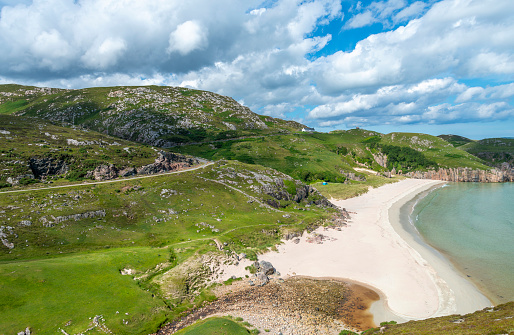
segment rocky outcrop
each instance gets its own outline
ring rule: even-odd
[[[7,240],[8,234],[11,235],[13,234],[13,227],[7,226],[0,226],[0,240],[4,246],[8,248],[8,249],[12,249],[14,248],[14,244],[11,242],[10,242]]]
[[[31,335],[31,332],[29,327],[27,327],[24,331],[18,332],[17,335]]]
[[[100,181],[105,180],[109,180],[118,177],[118,169],[112,164],[108,165],[101,165],[95,168],[95,169],[92,173],[92,177],[96,180]]]
[[[159,156],[154,163],[147,165],[137,169],[137,174],[151,174],[167,172],[174,171],[184,168],[199,164],[200,162],[195,158],[189,157],[182,155],[168,152],[160,151]]]
[[[78,214],[74,214],[65,216],[59,216],[54,218],[54,222],[58,223],[72,219],[76,221],[88,218],[105,217],[106,213],[105,210],[99,210],[97,211],[92,211]]]
[[[372,153],[374,160],[381,166],[385,168],[387,168],[387,155],[384,154],[379,152],[380,153],[373,154],[375,153]]]
[[[352,173],[353,172],[347,172],[341,171],[341,174],[344,175],[347,180],[360,181],[366,181],[366,179],[365,175]]]
[[[52,175],[61,175],[67,173],[69,169],[65,161],[59,160],[55,160],[57,159],[51,157],[43,158],[32,157],[29,161],[29,165],[35,177],[39,179]]]
[[[115,166],[111,164],[109,165],[101,165],[96,167],[94,171],[90,171],[86,176],[86,178],[92,178],[98,181],[114,179],[118,177],[127,177],[137,175],[148,175],[167,172],[174,171],[200,164],[200,162],[195,158],[189,157],[182,155],[168,152],[160,151],[159,154],[154,163],[146,165],[136,169],[137,168],[130,167],[120,170]]]
[[[514,170],[509,164],[504,164],[501,169],[482,170],[465,168],[453,168],[423,171],[410,172],[404,175],[412,178],[419,179],[427,179],[457,182],[480,182],[485,183],[508,182],[514,182]]]
[[[32,174],[23,174],[25,175],[20,175],[16,177],[9,177],[6,179],[7,183],[11,184],[12,185],[18,185],[22,179],[33,179],[36,177]]]
[[[275,178],[272,183],[265,183],[259,188],[259,192],[269,195],[275,199],[267,199],[266,201],[269,205],[275,208],[279,208],[280,206],[279,200],[292,201],[299,203],[306,200],[310,204],[328,207],[333,207],[333,205],[314,188],[311,186],[300,183],[296,183],[296,194],[291,194],[287,191],[284,183],[284,179],[280,178]]]

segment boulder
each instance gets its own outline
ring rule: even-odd
[[[263,286],[267,284],[269,282],[269,278],[262,272],[260,272],[255,275],[255,284],[259,286]]]
[[[276,270],[275,269],[271,263],[266,261],[262,261],[259,263],[260,267],[259,268],[261,272],[262,272],[266,275],[270,275],[274,274]]]
[[[118,169],[112,164],[108,165],[103,165],[97,166],[93,172],[93,178],[98,181],[100,181],[114,179],[118,176]]]

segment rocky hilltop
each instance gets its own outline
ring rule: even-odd
[[[73,90],[31,87],[15,85],[0,85],[0,106],[7,111],[19,115],[32,116],[69,125],[76,125],[127,140],[162,147],[170,147],[183,143],[208,141],[256,135],[288,133],[299,130],[304,126],[296,122],[277,119],[253,113],[249,108],[238,103],[232,98],[209,92],[177,87],[163,87],[157,86],[92,88]]]

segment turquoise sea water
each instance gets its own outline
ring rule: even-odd
[[[450,183],[446,186],[437,189],[417,199],[415,205],[410,214],[410,220],[428,244],[437,249],[449,258],[460,271],[466,275],[495,303],[514,301],[514,183],[496,184],[474,183]]]

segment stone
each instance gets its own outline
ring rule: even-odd
[[[260,270],[266,275],[270,275],[274,274],[276,270],[275,269],[271,263],[266,261],[262,261],[258,264],[260,265]]]
[[[92,174],[93,174],[93,178],[98,181],[109,180],[114,179],[118,177],[118,169],[112,164],[108,165],[101,165],[96,167]]]
[[[267,275],[262,272],[260,272],[256,274],[255,279],[256,285],[260,286],[264,286],[265,285],[269,282],[269,277],[268,279]]]

